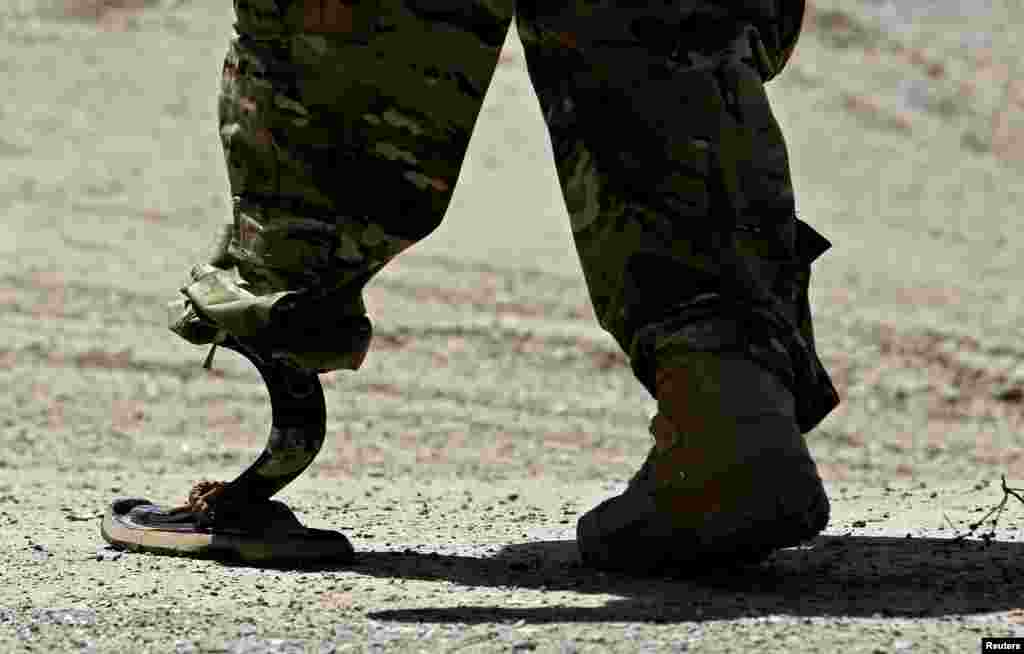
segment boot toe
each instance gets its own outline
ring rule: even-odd
[[[638,574],[661,574],[686,575],[711,567],[735,567],[759,563],[779,549],[795,546],[812,539],[826,527],[829,517],[829,502],[821,480],[816,477],[800,488],[789,487],[786,494],[766,493],[753,497],[744,509],[734,509],[706,517],[698,527],[682,528],[676,525],[672,515],[656,510],[650,495],[634,488],[605,501],[581,516],[576,528],[577,544],[583,564],[597,569]]]

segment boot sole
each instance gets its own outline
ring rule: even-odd
[[[733,516],[727,521],[740,526],[729,528],[712,522],[699,529],[674,528],[667,517],[652,510],[653,503],[641,493],[621,495],[607,500],[582,516],[577,523],[577,543],[583,563],[597,569],[635,574],[668,574],[691,575],[710,568],[733,567],[758,564],[777,550],[798,545],[813,538],[826,527],[829,514],[829,502],[823,487],[819,485],[801,513],[779,510],[771,518],[756,518],[767,514],[763,503],[745,522]],[[780,510],[783,505],[782,498],[777,498]]]
[[[301,527],[286,533],[256,534],[236,533],[208,530],[191,527],[163,528],[140,525],[128,519],[129,510],[141,505],[153,505],[149,501],[141,499],[114,500],[101,521],[101,535],[109,544],[135,552],[145,552],[164,555],[234,560],[249,563],[315,563],[319,562],[348,563],[354,559],[354,550],[348,539],[339,532]]]

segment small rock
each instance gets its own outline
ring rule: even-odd
[[[196,654],[197,650],[196,645],[192,641],[184,640],[177,640],[175,643],[175,654]]]
[[[268,654],[263,642],[259,639],[255,638],[242,638],[236,640],[228,641],[225,645],[225,651],[229,654]]]
[[[894,651],[898,652],[907,651],[912,647],[912,643],[908,641],[902,640],[898,640],[893,643],[893,647]]]
[[[421,640],[425,640],[429,639],[433,636],[435,632],[435,628],[430,625],[422,625],[417,631],[416,637]]]
[[[124,554],[123,550],[122,550],[109,545],[97,548],[95,557],[97,561],[115,561],[121,558]]]
[[[307,654],[306,642],[298,640],[276,639],[265,639],[253,637],[244,637],[226,644],[226,651],[230,654]]]
[[[68,608],[44,608],[33,610],[31,616],[33,621],[39,623],[45,623],[70,626],[94,626],[97,620],[97,616],[96,612],[90,609]]]
[[[932,109],[936,103],[933,90],[930,84],[924,80],[912,78],[904,78],[899,83],[899,89],[901,98],[905,107],[912,110],[923,111],[927,111]]]
[[[73,512],[67,514],[65,517],[66,520],[76,522],[87,522],[96,520],[102,518],[102,513],[95,513]]]
[[[306,654],[307,650],[306,643],[301,640],[272,639],[266,642],[269,644],[268,654]]]
[[[52,554],[44,544],[33,543],[30,548],[33,560],[42,562],[50,558]]]
[[[244,623],[239,626],[239,636],[243,638],[255,635],[257,631],[256,625],[249,623]]]
[[[336,625],[334,628],[334,632],[335,640],[345,643],[346,642],[352,642],[356,637],[355,633],[348,627],[344,625]]]
[[[368,629],[367,640],[371,646],[376,645],[383,646],[388,644],[393,641],[400,640],[401,636],[400,628],[393,626],[388,626],[373,622],[368,622]]]

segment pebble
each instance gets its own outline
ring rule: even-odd
[[[75,512],[65,514],[65,519],[69,521],[86,522],[90,522],[102,518],[103,514],[93,512],[91,513]]]
[[[279,639],[264,639],[252,637],[244,637],[234,641],[229,641],[226,645],[226,653],[231,654],[307,654],[307,644],[302,640]]]
[[[96,561],[115,561],[121,558],[124,554],[123,550],[118,549],[112,546],[108,545],[96,549]]]
[[[40,562],[48,560],[53,555],[44,544],[33,543],[31,546],[31,555],[34,560]]]
[[[242,638],[246,638],[255,635],[257,631],[257,627],[251,623],[244,623],[239,626],[239,636]]]
[[[421,625],[417,630],[416,634],[416,638],[420,640],[428,640],[433,636],[435,632],[435,628],[430,625]]]
[[[353,630],[347,626],[343,625],[336,625],[334,628],[334,632],[335,640],[346,643],[355,640],[356,636]]]
[[[31,614],[32,621],[38,623],[45,623],[70,626],[94,626],[97,620],[97,616],[96,612],[90,609],[68,608],[43,608],[41,609],[34,609]]]

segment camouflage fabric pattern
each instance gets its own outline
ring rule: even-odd
[[[786,147],[762,85],[781,71],[795,43],[803,11],[803,0],[678,0],[662,3],[594,0],[235,0],[237,31],[224,65],[220,109],[221,132],[235,204],[232,231],[212,263],[226,279],[236,267],[250,315],[270,316],[251,307],[254,297],[273,304],[289,293],[343,315],[363,315],[362,286],[391,259],[434,230],[444,216],[509,25],[514,15],[549,133],[583,271],[598,319],[629,355],[638,378],[652,391],[654,365],[684,351],[742,350],[780,373],[797,395],[803,428],[810,429],[839,401],[815,351],[807,293],[811,263],[829,243],[796,217]],[[204,306],[202,292],[189,292],[184,311]],[[177,313],[177,332],[198,317]]]

